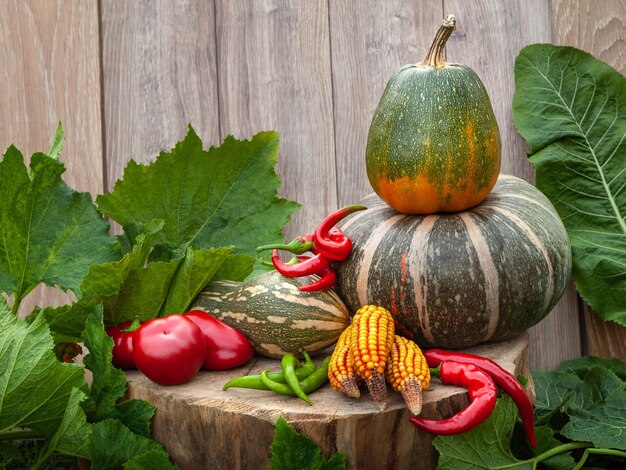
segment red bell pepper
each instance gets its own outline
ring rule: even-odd
[[[253,357],[254,351],[248,339],[239,331],[222,322],[218,319],[201,310],[192,310],[183,315],[192,321],[201,329],[204,339],[206,350],[204,362],[202,368],[206,370],[225,370],[234,368],[244,364]]]
[[[190,319],[178,314],[174,314],[161,318],[157,318],[144,323],[133,335],[133,354],[137,368],[152,381],[162,385],[173,385],[185,383],[192,379],[202,366],[205,356],[205,346],[204,339],[201,329]]]
[[[135,361],[133,355],[133,343],[132,345],[134,331],[124,331],[131,327],[132,323],[131,321],[126,321],[117,326],[109,328],[106,331],[108,335],[112,338],[114,345],[112,352],[112,362],[115,367],[123,369],[136,369]]]

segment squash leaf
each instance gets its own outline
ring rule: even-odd
[[[84,359],[85,367],[91,371],[93,376],[89,397],[89,401],[86,407],[94,410],[90,419],[98,421],[110,418],[117,418],[126,426],[135,433],[150,438],[150,424],[156,408],[148,402],[136,399],[119,402],[126,395],[127,387],[125,375],[123,371],[116,368],[112,365],[112,350],[114,345],[113,341],[106,333],[104,328],[102,308],[99,304],[88,316],[83,335],[85,345],[90,352]]]
[[[235,246],[237,252],[256,257],[255,247],[262,243],[282,242],[281,230],[299,204],[276,197],[280,181],[274,170],[278,153],[278,135],[274,132],[261,132],[248,141],[240,141],[230,136],[218,147],[213,147],[206,151],[202,148],[202,142],[190,126],[187,136],[169,152],[162,152],[154,162],[144,166],[132,161],[125,168],[123,179],[116,183],[112,192],[97,197],[100,210],[122,225],[143,224],[159,219],[164,221],[163,231],[158,236],[156,242],[163,245],[172,245],[183,250],[190,246],[196,248]]]
[[[554,416],[554,412],[565,413],[568,417],[559,433],[572,440],[592,442],[596,447],[602,447],[626,450],[626,383],[618,374],[619,370],[616,365],[614,371],[599,365],[589,368],[582,378],[571,367],[572,361],[562,364],[557,371],[533,371],[533,377],[536,389],[536,410],[538,416]],[[622,363],[621,373],[626,369]],[[551,419],[551,423],[556,421]]]
[[[89,194],[76,192],[64,183],[61,176],[65,170],[64,165],[56,158],[62,145],[62,131],[58,132],[52,150],[54,157],[35,152],[27,169],[21,152],[13,146],[9,147],[0,164],[0,290],[14,295],[18,303],[40,283],[79,293],[79,286],[91,265],[119,258],[120,250],[118,242],[108,233],[109,225],[102,217],[93,203]]]
[[[464,470],[493,469],[510,466],[521,470],[525,469],[529,470],[533,468],[530,462],[521,462],[510,452],[510,445],[517,416],[517,412],[514,404],[508,395],[499,399],[490,417],[479,426],[468,432],[452,436],[438,437],[434,439],[433,444],[439,453],[438,469]]]
[[[278,420],[275,427],[275,437],[271,445],[272,454],[269,463],[270,470],[288,470],[292,469],[309,470],[343,470],[346,468],[344,455],[340,453],[335,453],[327,461],[321,453],[321,449],[316,443],[306,436],[299,433],[281,416]]]
[[[573,253],[573,269],[577,290],[586,302],[602,317],[626,325],[626,208],[626,78],[609,66],[587,53],[570,47],[537,44],[525,47],[515,61],[515,94],[513,104],[513,116],[517,128],[530,145],[530,160],[536,166],[536,185],[553,203],[565,225],[571,241]]]
[[[56,446],[66,450],[68,446],[75,445],[79,454],[86,442],[82,440],[80,430],[84,428],[85,416],[78,405],[84,398],[82,391],[88,389],[84,377],[84,369],[78,365],[58,362],[52,350],[53,342],[43,316],[39,316],[30,324],[10,313],[3,298],[0,295],[0,387],[0,432],[10,431],[15,428],[28,428],[50,439],[50,453]]]
[[[161,465],[149,467],[155,470],[177,468],[169,464],[167,454],[163,446],[154,440],[134,434],[118,420],[109,419],[93,424],[92,429],[92,436],[89,448],[89,455],[92,470],[113,470],[121,468],[125,464],[146,454],[161,454],[159,461]],[[145,462],[157,462],[154,457]]]

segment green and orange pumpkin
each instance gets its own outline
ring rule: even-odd
[[[571,252],[567,233],[556,211],[548,199],[532,185],[516,177],[502,175],[488,198],[473,209],[452,214],[408,215],[396,212],[373,193],[360,202],[369,209],[351,215],[337,225],[353,240],[352,253],[346,261],[337,264],[338,282],[335,289],[352,313],[366,304],[380,305],[391,311],[400,334],[411,338],[421,345],[454,348],[468,347],[482,342],[503,340],[518,335],[537,323],[547,315],[564,292],[571,272]]]
[[[369,131],[366,153],[366,169],[369,180],[376,193],[395,210],[409,214],[423,214],[460,211],[476,205],[485,199],[496,183],[500,167],[501,144],[498,127],[486,89],[477,74],[468,66],[446,62],[444,57],[445,45],[455,26],[454,15],[449,15],[443,22],[423,62],[403,66],[391,77],[374,114]]]

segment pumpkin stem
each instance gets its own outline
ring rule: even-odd
[[[450,14],[445,17],[441,26],[440,26],[424,60],[420,63],[418,65],[438,68],[447,65],[445,58],[445,46],[448,39],[456,27],[456,20],[454,14]]]

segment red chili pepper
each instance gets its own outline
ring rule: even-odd
[[[273,250],[272,255],[272,262],[277,271],[281,274],[288,277],[298,277],[324,273],[331,265],[331,261],[320,254],[316,255],[296,264],[288,264],[283,262],[280,258],[277,250]]]
[[[470,402],[469,406],[449,418],[440,420],[432,420],[414,417],[410,417],[410,422],[419,428],[438,435],[451,435],[463,433],[472,429],[487,419],[494,409],[497,397],[497,391],[494,383],[490,376],[472,364],[446,361],[440,365],[440,378],[443,383],[467,387],[469,394]]]
[[[260,246],[256,248],[256,251],[259,252],[272,249],[273,250],[275,249],[288,251],[294,254],[298,255],[311,251],[316,254],[313,241],[313,233],[309,234],[306,234],[295,238],[286,244],[272,244]]]
[[[343,208],[331,214],[323,220],[315,230],[313,240],[316,249],[324,256],[332,260],[339,261],[343,261],[349,256],[352,246],[351,239],[341,232],[343,236],[332,238],[329,233],[334,226],[341,220],[348,215],[356,211],[367,209],[365,206],[355,205],[351,205]]]
[[[428,363],[429,367],[437,367],[441,362],[451,360],[456,362],[473,364],[491,376],[496,385],[498,386],[513,399],[518,409],[529,441],[532,447],[536,449],[536,439],[534,429],[534,409],[529,397],[520,383],[515,377],[492,360],[484,357],[471,354],[437,349],[431,349],[424,352],[424,355]]]
[[[254,351],[249,341],[241,332],[222,322],[218,319],[201,310],[192,310],[184,314],[185,317],[191,320],[201,329],[204,339],[206,350],[205,358],[203,363],[202,368],[206,370],[228,370],[242,365],[251,359],[254,355]]]
[[[175,385],[187,382],[195,376],[203,364],[206,349],[201,329],[191,320],[180,314],[174,314],[161,318],[157,318],[144,323],[133,335],[133,354],[137,368],[152,381],[162,385]]]
[[[133,338],[135,330],[140,326],[138,319],[136,322],[126,321],[117,326],[109,328],[106,331],[108,335],[112,338],[114,345],[112,352],[112,362],[115,367],[123,369],[136,369],[135,361],[133,355]]]
[[[307,292],[311,292],[324,290],[329,289],[335,285],[337,279],[335,270],[333,268],[329,268],[323,275],[321,275],[320,279],[310,284],[299,287],[299,290]]]

